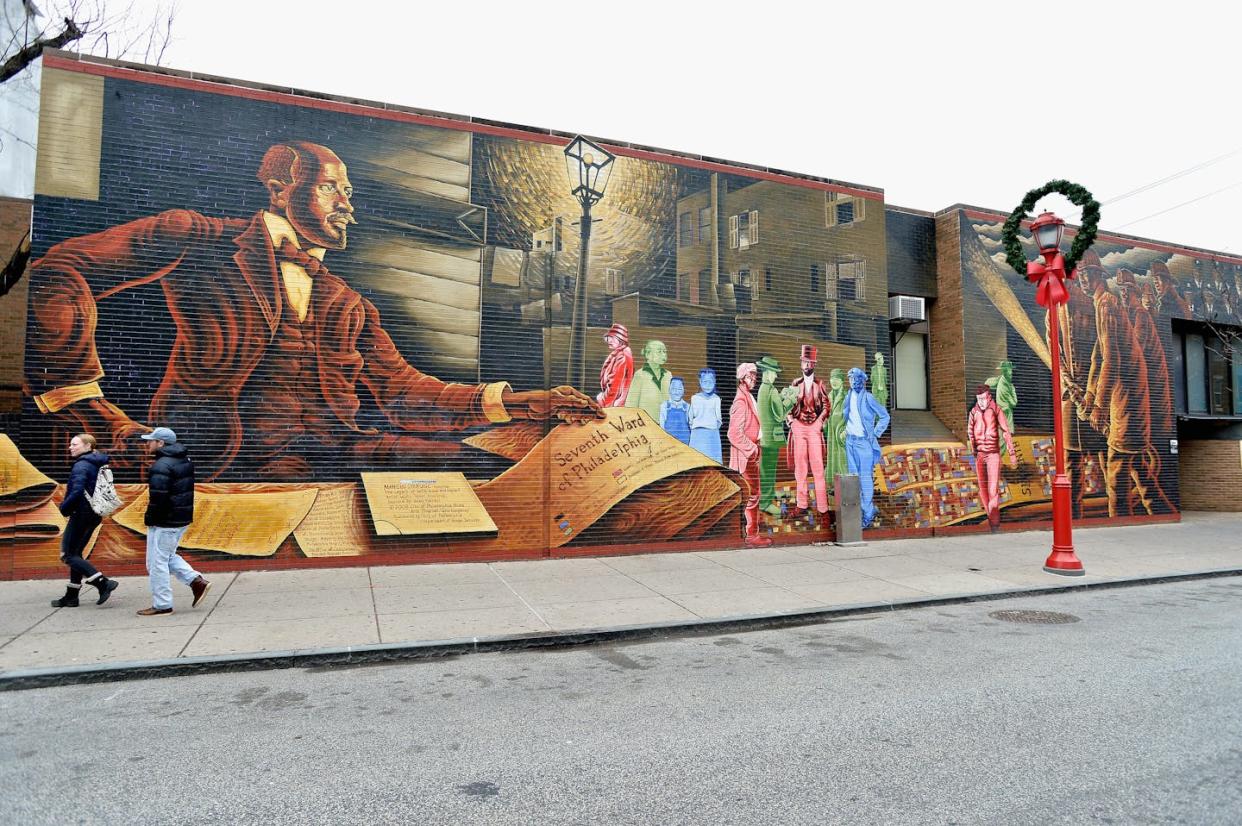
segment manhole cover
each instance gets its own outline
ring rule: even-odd
[[[997,620],[1016,623],[1037,624],[1065,624],[1079,622],[1080,618],[1070,614],[1051,611],[1029,610],[1002,610],[991,612],[988,616]]]

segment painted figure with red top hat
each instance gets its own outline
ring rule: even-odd
[[[628,344],[629,337],[627,328],[623,325],[614,323],[604,337],[610,351],[601,368],[600,379],[601,392],[595,397],[602,407],[619,407],[624,405],[634,373],[632,352]]]
[[[794,519],[802,516],[809,507],[808,471],[813,476],[815,484],[815,504],[817,512],[826,518],[828,511],[827,486],[824,471],[825,446],[822,427],[830,412],[830,403],[826,387],[815,375],[817,360],[817,347],[805,343],[801,348],[800,362],[803,374],[790,385],[797,392],[794,404],[787,417],[790,428],[788,456],[794,467],[796,486],[796,509],[790,514]]]

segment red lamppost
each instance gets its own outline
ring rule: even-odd
[[[1060,248],[1065,222],[1051,212],[1044,212],[1033,221],[1029,229],[1045,261],[1027,262],[1027,278],[1038,284],[1036,298],[1038,303],[1049,310],[1049,334],[1053,395],[1055,474],[1052,487],[1053,523],[1053,541],[1052,550],[1044,565],[1044,570],[1050,573],[1075,576],[1085,574],[1084,566],[1075,553],[1072,540],[1071,484],[1065,470],[1063,416],[1061,402],[1062,393],[1059,331],[1062,308],[1069,296],[1063,282],[1065,278],[1065,260]]]

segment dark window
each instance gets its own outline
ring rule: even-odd
[[[1207,386],[1207,364],[1205,343],[1202,335],[1192,333],[1185,336],[1185,356],[1188,412],[1192,414],[1204,414],[1208,412]]]
[[[812,294],[818,294],[820,287],[820,269],[818,264],[812,264],[810,267],[810,290]]]
[[[711,240],[712,226],[712,212],[711,207],[703,207],[699,209],[699,232],[698,239],[701,244]]]
[[[837,225],[842,225],[852,223],[854,219],[855,210],[853,201],[845,201],[836,204]]]
[[[691,222],[691,212],[680,213],[678,224],[679,234],[679,247],[690,247],[694,242],[694,228]]]
[[[853,301],[858,300],[857,280],[852,279],[845,279],[843,278],[838,281],[838,299],[841,301]]]

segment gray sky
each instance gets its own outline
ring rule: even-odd
[[[1060,176],[1087,186],[1104,205],[1100,228],[1242,255],[1242,112],[1236,99],[1240,8],[1221,2],[922,2],[813,3],[770,0],[742,4],[635,0],[617,4],[478,2],[411,3],[232,0],[182,0],[166,63],[173,67],[657,146],[882,187],[890,204],[935,211],[959,201],[1009,212],[1028,190]],[[1214,163],[1113,204],[1110,199],[1215,159]],[[1073,206],[1054,197],[1047,202],[1068,218]]]

